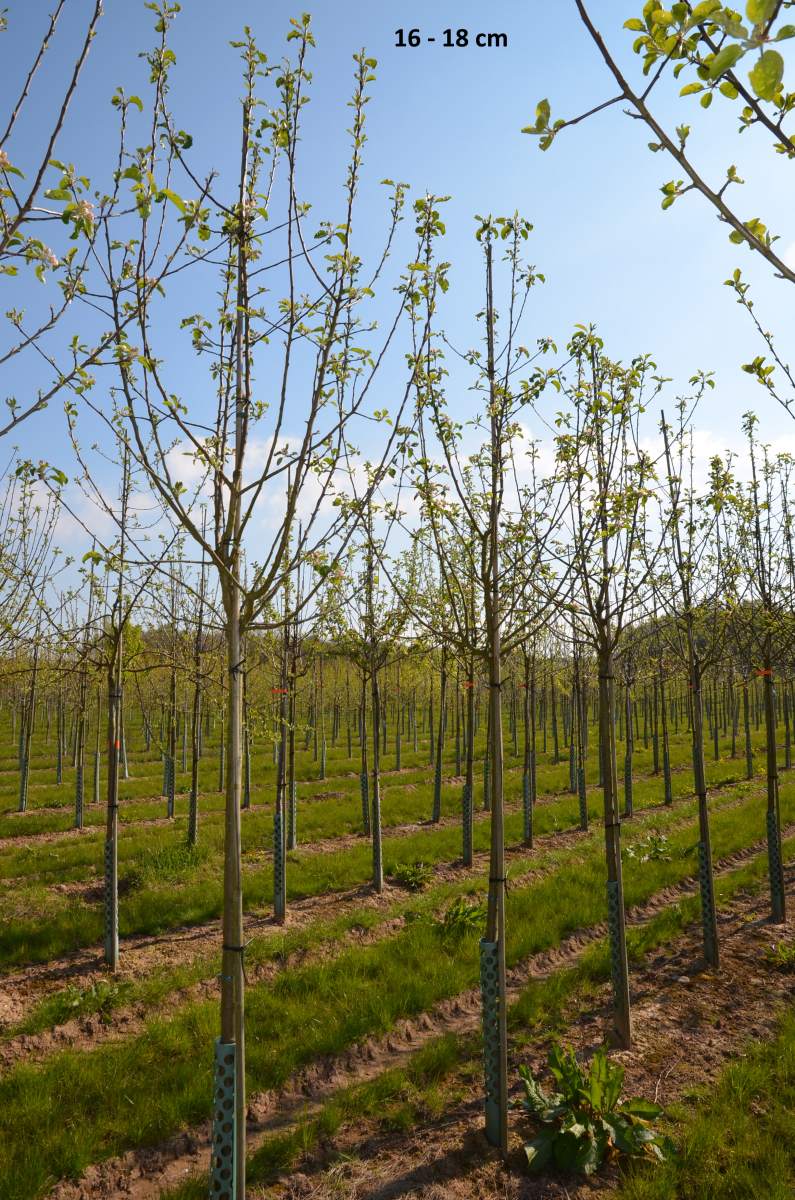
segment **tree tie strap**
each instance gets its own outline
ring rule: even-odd
[[[240,954],[241,958],[241,968],[243,975],[244,981],[247,986],[249,982],[245,970],[245,961],[244,956],[247,948],[250,944],[251,939],[241,946],[234,946],[226,943],[222,943],[222,950]],[[232,977],[221,974],[219,978],[228,982],[232,982]]]

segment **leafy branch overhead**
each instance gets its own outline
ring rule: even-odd
[[[795,138],[783,129],[784,122],[795,106],[795,93],[785,89],[785,60],[775,45],[795,36],[795,24],[777,24],[777,19],[790,4],[781,0],[747,0],[745,23],[735,11],[716,0],[704,0],[700,4],[676,3],[667,10],[653,0],[645,2],[641,15],[624,21],[624,28],[637,34],[632,49],[643,60],[642,74],[650,80],[641,92],[633,90],[590,18],[581,0],[575,0],[581,16],[621,89],[621,93],[575,118],[552,120],[549,99],[538,102],[534,121],[522,130],[537,137],[542,150],[548,149],[560,131],[614,104],[629,101],[630,115],[643,119],[655,130],[658,124],[648,108],[648,100],[669,68],[674,80],[687,79],[678,92],[681,97],[699,94],[701,108],[709,108],[717,94],[729,102],[741,101],[740,132],[757,124],[773,135],[773,150],[791,159],[795,156]],[[727,168],[725,181],[713,193],[684,154],[692,127],[679,124],[673,136],[664,133],[648,147],[653,151],[669,150],[687,168],[688,180],[670,181],[663,186],[663,208],[669,208],[677,197],[694,188],[721,200],[729,184],[742,184],[733,164]],[[719,209],[719,215],[733,225],[732,241],[769,250],[775,240],[758,217],[740,219]]]
[[[763,216],[749,214],[730,202],[731,189],[745,184],[734,163],[727,164],[720,181],[710,182],[710,168],[701,168],[691,151],[695,131],[709,137],[713,131],[683,121],[670,130],[652,106],[656,99],[663,100],[664,81],[674,84],[680,101],[689,105],[695,96],[704,111],[715,103],[737,106],[738,134],[752,130],[766,138],[774,153],[791,163],[795,156],[795,135],[791,121],[795,103],[795,91],[787,89],[786,45],[795,35],[795,23],[785,22],[793,0],[746,0],[743,14],[717,0],[675,2],[668,9],[654,0],[646,0],[639,14],[624,20],[623,28],[635,35],[631,50],[641,61],[641,79],[635,84],[595,24],[584,0],[573,0],[581,21],[619,91],[576,117],[554,119],[548,98],[537,103],[534,120],[522,131],[536,137],[541,150],[547,150],[560,132],[618,104],[628,116],[643,123],[654,138],[647,143],[653,153],[666,153],[678,166],[678,175],[660,185],[662,209],[670,209],[681,196],[696,190],[709,202],[720,221],[729,227],[729,240],[736,245],[745,245],[765,259],[778,278],[795,284],[795,265],[778,246],[780,235],[771,231]],[[729,282],[769,351],[779,384],[768,374],[752,371],[780,404],[792,415],[794,399],[782,390],[794,385],[790,369],[775,350],[772,336],[755,315],[745,284],[738,285],[739,273]]]

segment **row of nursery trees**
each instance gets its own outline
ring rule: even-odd
[[[628,1046],[631,1026],[621,875],[620,818],[632,816],[634,745],[650,746],[666,803],[673,803],[669,735],[690,735],[700,824],[699,865],[705,957],[719,966],[704,760],[727,736],[753,776],[752,728],[765,730],[768,858],[773,918],[785,918],[777,771],[791,765],[795,572],[789,502],[791,461],[759,445],[753,419],[746,422],[751,478],[736,479],[732,462],[713,460],[706,480],[696,480],[685,402],[679,401],[675,428],[662,421],[657,461],[640,444],[638,425],[647,390],[663,390],[647,359],[625,367],[610,361],[593,331],[578,331],[570,344],[568,369],[545,373],[559,405],[551,464],[542,474],[539,451],[514,425],[520,399],[495,368],[492,239],[484,224],[486,354],[479,376],[487,391],[487,439],[472,453],[464,454],[465,432],[447,419],[437,356],[416,381],[414,426],[393,464],[417,503],[412,524],[382,478],[350,519],[350,534],[295,556],[263,621],[240,622],[240,659],[231,663],[222,590],[210,579],[209,552],[191,563],[177,527],[159,535],[159,555],[148,554],[129,501],[138,464],[116,425],[121,471],[117,541],[86,552],[77,584],[48,605],[40,598],[66,577],[52,548],[60,495],[44,505],[29,472],[9,477],[8,493],[21,494],[37,519],[6,521],[7,545],[18,546],[25,573],[8,572],[2,599],[8,637],[2,668],[2,706],[19,768],[19,810],[27,807],[30,768],[51,757],[57,783],[74,771],[74,824],[83,826],[87,766],[93,773],[92,800],[106,803],[105,957],[114,969],[118,964],[118,778],[127,776],[128,729],[145,753],[162,757],[166,815],[174,816],[177,773],[190,772],[188,842],[195,846],[199,828],[199,765],[210,740],[217,745],[218,790],[231,790],[236,818],[251,805],[253,744],[268,745],[274,765],[274,909],[278,920],[286,916],[287,851],[297,844],[296,749],[311,750],[318,780],[326,778],[328,749],[339,749],[360,772],[363,832],[372,839],[374,889],[383,889],[380,801],[381,773],[421,757],[433,767],[432,821],[440,820],[444,755],[461,783],[462,861],[471,866],[475,806],[491,812],[490,924],[483,942],[485,1002],[496,1019],[485,1031],[504,1056],[504,915],[503,776],[506,760],[521,761],[525,844],[532,847],[538,754],[569,762],[569,788],[580,797],[580,824],[587,829],[586,783],[603,789],[616,1037]],[[489,1134],[498,1142],[506,1129],[500,1092],[488,1096]],[[508,266],[514,278],[524,223],[505,221]],[[586,779],[589,742],[595,746],[596,779]],[[623,743],[623,788],[618,773],[618,742]]]
[[[286,833],[273,830],[279,876],[286,872],[285,851],[297,845],[297,749],[301,756],[300,778],[321,780],[357,766],[361,786],[363,831],[380,847],[380,815],[369,796],[378,794],[381,773],[430,765],[433,783],[429,820],[441,820],[442,782],[462,784],[462,861],[472,866],[472,819],[477,797],[475,763],[481,764],[483,809],[491,806],[488,687],[478,660],[473,677],[449,648],[405,639],[393,646],[391,660],[379,669],[378,755],[371,780],[367,757],[376,748],[367,667],[351,655],[349,633],[341,629],[335,637],[304,639],[284,679],[277,640],[253,636],[243,680],[243,811],[252,806],[252,791],[266,788],[251,763],[284,765],[284,779],[276,771],[276,812],[286,809]],[[121,668],[120,736],[116,756],[123,779],[129,779],[128,730],[135,764],[162,763],[162,790],[167,816],[174,817],[178,777],[189,780],[188,845],[197,845],[200,802],[199,772],[202,759],[216,762],[217,791],[224,792],[226,757],[223,645],[218,633],[208,634],[197,621],[195,628],[144,631],[130,625]],[[19,770],[18,811],[27,812],[31,769],[53,772],[56,785],[73,784],[75,828],[83,828],[85,803],[104,804],[104,732],[107,695],[101,624],[93,642],[82,627],[78,653],[70,664],[65,639],[53,644],[41,639],[3,662],[0,701],[9,747],[7,761]],[[538,759],[568,765],[569,791],[579,796],[581,828],[588,829],[586,783],[604,783],[599,741],[599,709],[595,657],[587,645],[562,636],[529,643],[503,659],[503,719],[507,724],[505,756],[521,769],[525,844],[532,847]],[[636,745],[651,753],[652,774],[661,778],[664,804],[673,804],[671,738],[696,733],[692,689],[680,663],[665,649],[676,630],[659,621],[633,627],[617,660],[616,737],[623,746],[623,816],[633,815],[633,757]],[[707,751],[717,762],[727,748],[732,759],[743,757],[748,780],[755,774],[753,734],[773,722],[771,745],[784,769],[792,767],[793,688],[787,651],[789,620],[784,620],[772,646],[778,680],[770,710],[765,706],[765,671],[751,668],[752,646],[741,664],[726,652],[741,643],[742,626],[735,625],[731,641],[701,674]],[[373,884],[379,891],[384,883],[379,853],[374,853]]]
[[[0,510],[0,637],[3,707],[20,765],[19,808],[26,808],[34,731],[54,745],[56,777],[75,769],[75,824],[81,824],[90,754],[97,800],[104,741],[106,825],[106,961],[118,964],[118,791],[132,731],[164,759],[163,793],[172,812],[178,760],[191,769],[189,838],[198,838],[199,760],[217,729],[224,805],[224,911],[211,1194],[221,1200],[245,1198],[245,997],[241,812],[250,798],[251,742],[269,740],[275,752],[275,911],[285,915],[285,847],[296,835],[295,746],[310,737],[322,775],[329,740],[360,756],[364,825],[373,841],[373,886],[383,886],[379,784],[383,764],[397,765],[402,739],[426,738],[435,769],[433,816],[438,819],[442,756],[453,737],[462,785],[463,859],[471,861],[476,733],[482,728],[490,838],[488,909],[482,955],[487,1136],[507,1148],[504,784],[506,756],[522,757],[526,841],[531,842],[538,737],[557,758],[568,751],[571,787],[584,795],[587,743],[594,740],[602,795],[616,1039],[627,1046],[632,1038],[621,866],[618,742],[624,741],[623,811],[632,815],[632,739],[652,738],[670,801],[669,729],[688,731],[700,820],[699,871],[705,957],[719,965],[704,756],[727,729],[752,770],[750,724],[765,727],[768,861],[773,919],[785,917],[778,790],[779,740],[790,765],[795,587],[790,456],[770,454],[748,415],[742,466],[725,455],[702,472],[693,452],[692,416],[714,389],[710,374],[697,373],[678,397],[648,355],[616,362],[592,327],[578,326],[562,351],[547,337],[522,341],[533,292],[544,279],[522,256],[532,228],[521,215],[477,218],[475,235],[482,274],[472,331],[459,348],[443,323],[453,267],[444,257],[444,197],[427,195],[409,204],[407,185],[387,180],[383,241],[360,232],[367,108],[376,61],[355,54],[347,162],[330,218],[313,215],[300,170],[313,38],[309,16],[291,22],[288,58],[273,66],[247,29],[236,47],[242,67],[238,168],[233,181],[206,165],[169,106],[175,56],[168,41],[178,4],[157,3],[146,99],[117,89],[118,143],[104,190],[52,156],[103,9],[97,0],[51,132],[28,179],[14,160],[19,118],[64,5],[59,3],[0,143],[0,271],[9,278],[26,268],[54,293],[41,318],[13,308],[2,362],[45,362],[53,381],[27,397],[11,397],[1,436],[64,397],[70,463],[10,459]],[[645,10],[636,47],[655,63],[675,21],[687,32],[663,54],[697,64],[709,96],[739,58],[716,52],[739,35],[712,4]],[[655,135],[691,180],[665,197],[699,188],[743,241],[793,280],[760,223],[744,224],[699,178],[687,157],[655,124]],[[55,546],[61,515],[86,535],[82,564],[63,558]],[[646,98],[631,91],[577,0],[580,14],[636,114],[651,124]],[[542,101],[533,131],[546,146],[561,128]],[[777,387],[761,357],[750,372],[775,396]],[[764,14],[753,28],[760,45],[781,7]],[[64,362],[55,337],[77,322]],[[45,228],[68,239],[58,252],[41,239]],[[754,120],[761,102],[732,85]],[[732,283],[741,305],[753,309],[738,271]]]

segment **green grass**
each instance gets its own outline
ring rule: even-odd
[[[221,831],[206,857],[198,856],[180,877],[180,889],[150,873],[142,880],[142,871],[156,847],[184,845],[184,820],[171,829],[157,828],[158,843],[152,840],[152,830],[132,830],[120,840],[120,880],[129,875],[136,886],[121,904],[120,935],[157,933],[186,924],[196,924],[219,916],[222,902]],[[15,884],[0,903],[0,966],[44,961],[102,941],[102,920],[99,900],[91,906],[81,897],[48,892],[42,883]],[[361,885],[367,882],[372,870],[370,843],[363,839],[360,844],[321,854],[299,850],[288,855],[287,886],[289,901]],[[430,864],[454,861],[461,856],[461,831],[457,824],[438,828],[430,826],[408,836],[384,837],[384,853],[388,869],[420,860]],[[272,870],[269,856],[260,847],[270,845],[270,824],[263,814],[246,814],[244,848],[259,839],[260,853],[248,863],[245,875],[246,910],[255,911],[272,903]],[[577,798],[567,795],[536,807],[535,828],[539,835],[578,824]],[[636,812],[659,804],[659,780],[638,780],[635,791]],[[28,855],[54,856],[62,864],[83,848],[71,844],[25,848]],[[508,845],[522,841],[522,814],[516,811],[505,818]],[[487,819],[475,821],[474,849],[486,850],[490,839]],[[596,790],[589,794],[589,813],[596,822],[602,808]],[[449,805],[460,805],[460,789],[450,789]],[[677,805],[678,812],[691,810],[692,801]],[[333,813],[326,814],[330,823],[336,819]],[[737,794],[748,784],[739,784]]]
[[[370,1083],[339,1090],[326,1103],[319,1114],[301,1120],[287,1131],[269,1136],[247,1162],[247,1182],[251,1185],[274,1184],[282,1174],[297,1167],[305,1155],[314,1151],[346,1125],[372,1119],[381,1129],[413,1128],[424,1119],[436,1117],[453,1108],[468,1077],[478,1076],[481,1067],[478,1036],[445,1034],[417,1050],[402,1069],[390,1069]],[[508,1015],[512,1045],[519,1048],[562,1033],[574,1010],[593,998],[610,977],[609,949],[605,939],[589,947],[575,966],[557,971],[544,979],[531,981],[511,1006]],[[698,916],[697,898],[685,898],[656,916],[642,927],[628,930],[630,962],[637,963],[674,941]],[[685,1159],[667,1166],[668,1175],[646,1171],[631,1180],[631,1186],[655,1185],[658,1190],[626,1193],[625,1200],[666,1200],[675,1196],[685,1200],[711,1200],[713,1193],[688,1184],[679,1191],[659,1190]],[[740,891],[757,891],[764,883],[764,864],[758,859],[722,877],[716,897],[721,908]],[[163,1194],[162,1200],[200,1200],[206,1193],[206,1179],[202,1174]],[[767,1197],[767,1191],[738,1191],[736,1198]],[[774,1080],[759,1083],[758,1095],[763,1100]],[[789,1098],[782,1107],[792,1109],[793,1076],[789,1071]],[[795,1054],[795,1028],[789,1046],[790,1058]],[[759,1048],[761,1052],[776,1055],[776,1046]],[[795,844],[788,845],[787,858],[795,858]],[[770,1191],[775,1200],[792,1193]],[[725,1200],[734,1200],[735,1193],[728,1192]],[[722,1193],[715,1192],[715,1200],[723,1200]]]
[[[185,1004],[171,1016],[150,1020],[140,1037],[100,1046],[90,1053],[62,1052],[38,1066],[17,1066],[0,1083],[0,1143],[6,1152],[0,1162],[0,1194],[6,1200],[30,1200],[43,1194],[50,1180],[77,1175],[90,1163],[134,1146],[149,1144],[205,1117],[210,1086],[210,1049],[217,1025],[217,1005],[209,1001]],[[365,1036],[386,1033],[399,1019],[410,1017],[476,983],[478,976],[477,937],[449,944],[429,922],[414,921],[388,940],[345,950],[329,962],[285,969],[271,984],[250,988],[247,1009],[249,1086],[253,1092],[280,1086],[299,1068],[325,1054],[334,1054]],[[572,930],[597,923],[604,915],[604,871],[601,848],[595,842],[580,863],[571,864],[526,888],[513,890],[508,896],[508,963],[553,945]],[[692,827],[671,833],[672,861],[654,861],[626,874],[627,903],[637,903],[694,871]],[[752,799],[730,812],[714,814],[713,831],[717,858],[758,838],[758,802]],[[785,815],[794,803],[781,797]]]
[[[652,1172],[636,1168],[627,1172],[619,1192],[621,1200],[752,1200],[790,1200],[795,1193],[795,1140],[793,1136],[793,1114],[795,1110],[795,1013],[790,1012],[783,1019],[778,1036],[772,1042],[749,1044],[741,1058],[729,1064],[715,1083],[692,1098],[690,1105],[679,1105],[672,1132],[681,1149],[678,1157]]]
[[[303,929],[292,931],[273,931],[266,937],[255,937],[248,950],[250,963],[283,960],[287,954],[301,950],[307,951],[324,943],[332,944],[354,926],[373,928],[409,911],[438,911],[446,900],[484,890],[484,880],[478,876],[457,883],[431,887],[420,903],[397,903],[378,910],[363,908],[331,921],[315,921]],[[147,1008],[162,1002],[168,994],[217,973],[219,956],[214,952],[199,955],[190,963],[155,972],[142,980],[131,981],[124,992],[125,1003],[143,1004]],[[669,829],[693,819],[694,804],[657,812],[647,812],[625,826],[625,840],[629,846],[633,840],[645,840],[641,823],[646,818],[660,827]],[[32,1009],[24,1021],[6,1031],[6,1037],[35,1032],[51,1027],[63,1006],[60,992],[56,992]],[[513,860],[510,871],[517,876],[530,867],[536,870],[549,870],[572,860],[575,852],[570,849],[558,852],[554,848],[541,852],[537,849]],[[193,854],[180,843],[172,856],[164,850],[160,857],[164,867],[175,860],[178,865],[189,864]],[[580,856],[589,843],[600,843],[601,833],[595,826],[588,838],[583,840],[576,853]],[[628,868],[630,874],[637,869],[631,859]],[[105,998],[105,1006],[114,1002]],[[593,845],[587,852],[594,854]]]

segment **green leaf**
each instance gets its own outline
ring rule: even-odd
[[[773,100],[783,77],[784,69],[784,62],[780,53],[774,50],[766,50],[761,55],[752,69],[749,73],[749,79],[756,94],[761,100]]]
[[[579,1171],[590,1175],[599,1165],[595,1142],[591,1132],[580,1125],[575,1125],[557,1136],[552,1147],[556,1166],[563,1170]]]
[[[702,0],[702,2],[696,5],[691,14],[689,24],[696,25],[706,21],[715,11],[721,7],[721,0]]]
[[[653,1120],[662,1115],[663,1109],[656,1104],[641,1097],[636,1097],[623,1102],[621,1106],[622,1111],[644,1120]]]
[[[630,18],[624,22],[624,28],[628,30],[640,32],[646,32],[646,25],[638,18]]]
[[[170,201],[184,214],[186,211],[186,205],[184,200],[176,193],[170,189],[163,189],[161,194]]]
[[[644,1127],[633,1125],[631,1121],[620,1114],[616,1114],[606,1123],[609,1129],[616,1148],[624,1154],[635,1155],[642,1153],[642,1146],[638,1134]],[[652,1139],[656,1136],[651,1130]]]
[[[708,73],[709,79],[715,80],[734,66],[745,53],[744,49],[738,44],[732,43],[722,48],[709,64]]]
[[[704,85],[699,82],[691,82],[683,87],[680,92],[680,96],[684,96],[697,93],[703,91]]]
[[[533,1172],[541,1171],[550,1161],[552,1157],[553,1134],[549,1132],[541,1134],[530,1142],[526,1143],[524,1147],[529,1169]]]
[[[759,25],[767,23],[773,15],[778,5],[778,0],[747,0],[746,7],[746,15],[751,22],[755,25]]]
[[[774,40],[778,42],[795,36],[795,25],[784,25],[777,32]]]

